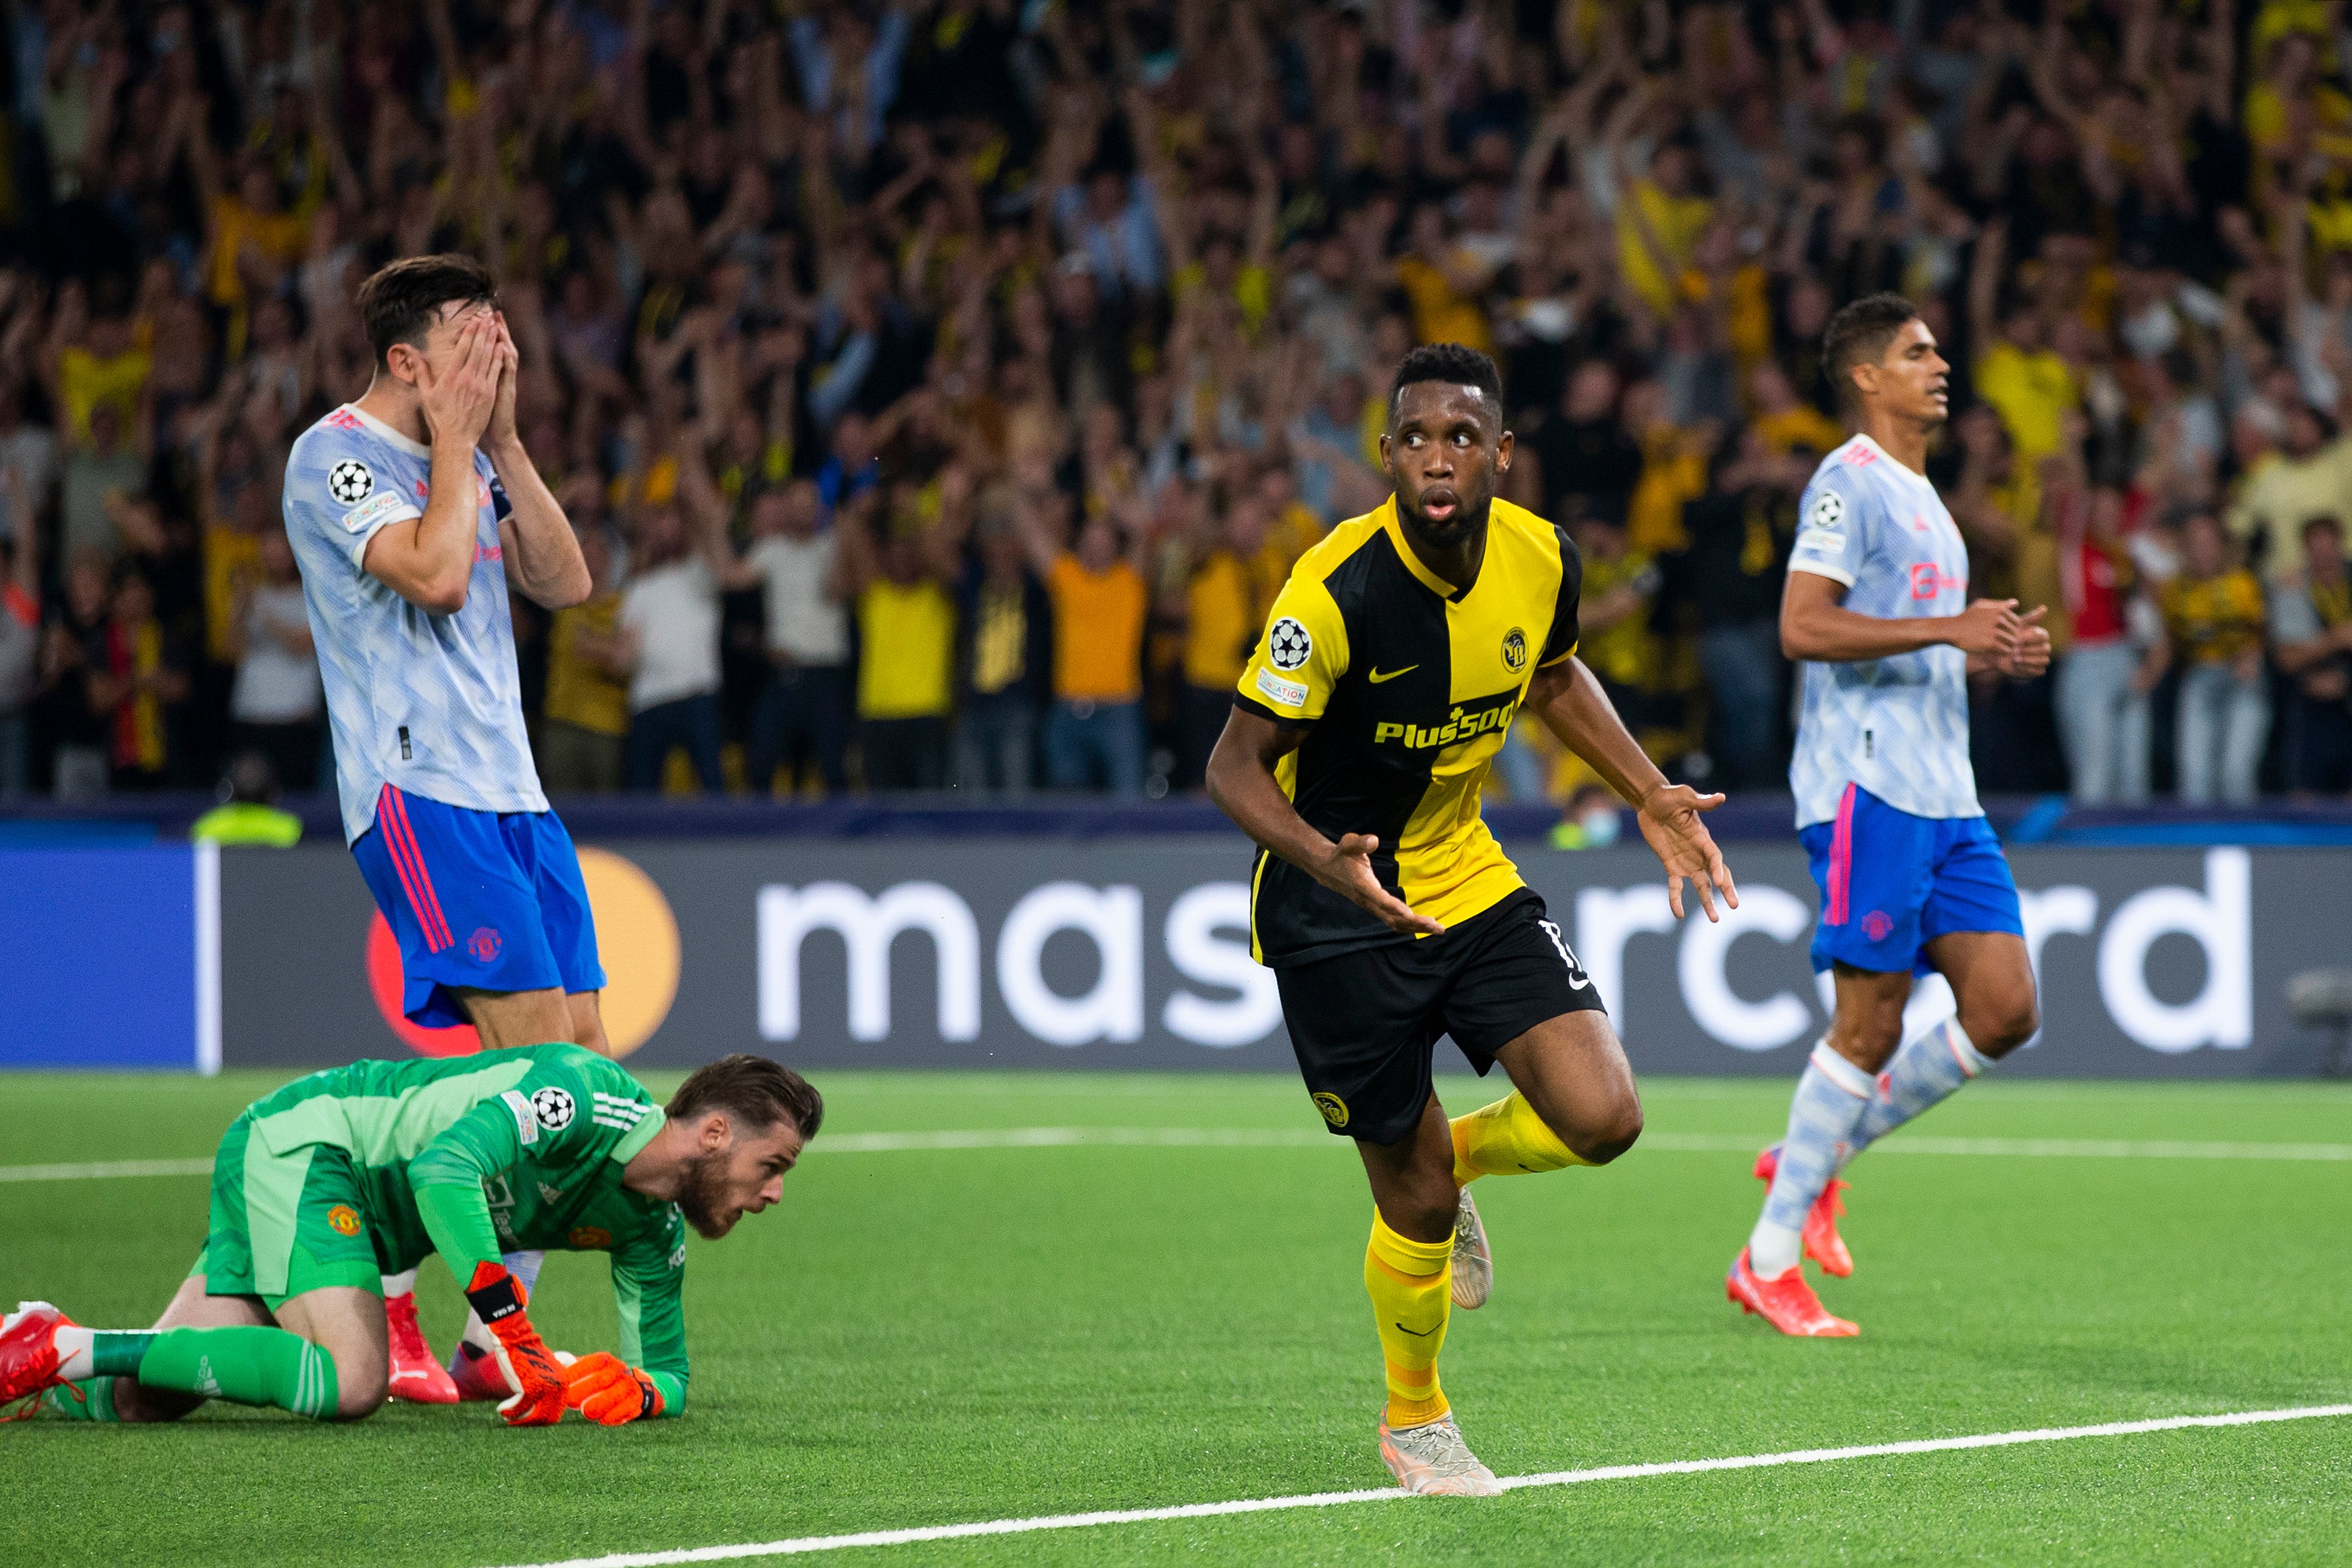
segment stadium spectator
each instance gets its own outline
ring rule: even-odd
[[[41,579],[37,536],[24,503],[24,487],[19,469],[0,466],[0,493],[8,499],[12,515],[23,519],[18,530],[0,537],[0,798],[13,799],[26,794],[30,784],[32,751],[31,704],[36,692],[41,634]]]
[[[1662,559],[1660,594],[1668,606],[1685,607],[1697,632],[1700,656],[1711,699],[1709,755],[1719,771],[1709,777],[1718,789],[1771,789],[1783,758],[1778,755],[1788,665],[1780,652],[1780,601],[1790,549],[1795,538],[1797,501],[1811,469],[1813,454],[1794,457],[1774,455],[1762,426],[1754,424],[1727,444],[1707,494],[1685,505],[1682,517],[1689,546]]]
[[[107,793],[110,765],[110,726],[92,690],[94,651],[102,653],[108,592],[107,569],[103,558],[85,551],[68,565],[58,608],[43,628],[33,720],[42,750],[48,756],[52,792],[61,800],[89,800]]]
[[[960,542],[946,527],[927,526],[910,506],[885,521],[880,497],[869,489],[838,517],[844,601],[855,605],[860,644],[856,707],[863,779],[868,790],[938,789],[945,783],[958,615],[949,585],[956,574]]]
[[[154,589],[142,570],[128,562],[115,576],[108,619],[91,640],[88,693],[90,708],[107,718],[110,788],[118,789],[152,789],[175,781],[174,710],[188,695],[191,685],[185,650],[157,619]]]
[[[630,669],[621,620],[624,597],[614,584],[614,548],[607,528],[593,519],[593,504],[576,483],[564,486],[560,496],[574,523],[593,590],[586,601],[553,612],[549,631],[544,719],[534,750],[543,789],[550,793],[609,792],[621,789],[626,777],[626,747],[630,728]],[[596,488],[592,481],[584,487],[592,497]]]
[[[722,575],[731,568],[717,517],[698,511],[690,537],[688,520],[678,505],[656,503],[643,512],[636,533],[631,570],[619,612],[624,662],[630,671],[626,787],[635,792],[662,789],[671,752],[683,748],[699,790],[720,789],[719,630]]]
[[[2055,696],[2060,733],[2071,773],[2073,798],[2085,804],[2144,803],[2150,789],[2150,692],[2162,673],[2161,639],[2146,636],[2147,625],[2135,614],[2138,572],[2121,534],[2124,498],[2115,488],[2103,486],[2088,493],[2074,491],[2053,507],[2063,592],[2062,629],[2066,650],[2057,670]]]
[[[960,656],[959,717],[956,734],[956,779],[961,789],[1019,796],[1034,783],[1040,716],[1050,697],[1054,612],[1049,594],[1029,567],[1024,543],[1007,506],[996,506],[979,527],[974,553],[958,593],[958,616],[964,645]]]
[[[2301,796],[2352,792],[2352,571],[2347,571],[2342,522],[2326,515],[2306,520],[2301,531],[2305,565],[2300,580],[2273,587],[2270,598],[2270,628],[2280,668],[2291,680],[2286,731],[2286,780],[2289,790]]]
[[[320,755],[323,691],[295,556],[282,527],[272,526],[260,537],[260,576],[240,578],[227,645],[236,672],[230,702],[231,742],[235,750],[257,752],[268,760],[273,777],[283,787],[306,792],[314,787]]]
[[[2263,655],[2263,591],[2252,571],[2231,562],[2232,544],[2218,517],[2200,512],[2185,525],[2182,570],[2163,590],[2163,605],[2172,655],[2180,666],[2176,726],[2179,785],[2181,800],[2194,803],[2250,801],[2255,795],[2256,774],[2271,718]]]
[[[2212,510],[2289,626],[2306,522],[2352,505],[2352,221],[2327,158],[2352,60],[2316,6],[2046,8],[2037,23],[1968,4],[1841,18],[1829,6],[1243,5],[1181,0],[1108,8],[964,0],[609,8],[454,0],[321,20],[288,0],[236,8],[26,9],[11,106],[26,139],[0,224],[0,467],[22,476],[0,532],[37,538],[42,601],[63,623],[81,559],[144,576],[170,643],[194,654],[166,771],[208,779],[231,744],[236,581],[255,572],[291,434],[364,386],[371,359],[350,298],[356,278],[395,255],[463,248],[493,268],[526,365],[519,414],[551,479],[600,496],[640,559],[612,563],[620,591],[693,480],[677,448],[690,431],[750,578],[713,573],[721,642],[704,685],[701,592],[639,595],[646,651],[688,650],[718,719],[705,784],[845,788],[855,727],[867,781],[944,779],[950,726],[962,775],[1006,789],[1034,683],[1104,677],[1045,719],[1064,776],[1125,789],[1160,749],[1189,779],[1229,628],[1191,601],[1233,573],[1162,494],[1181,485],[1292,559],[1334,522],[1378,505],[1381,379],[1414,342],[1453,338],[1498,353],[1518,447],[1505,494],[1571,528],[1616,526],[1628,560],[1683,561],[1720,590],[1733,496],[1717,483],[1745,452],[1817,455],[1843,434],[1818,355],[1830,310],[1881,286],[1912,296],[1954,365],[1951,431],[1930,463],[1971,548],[1971,591],[2049,603],[2064,650],[2055,681],[2079,795],[2132,800],[2145,758],[2134,697],[2174,517]],[[1670,766],[1705,751],[1740,789],[1781,787],[1730,638],[1677,580],[1633,630],[1591,629],[1638,651],[1643,740]],[[1003,532],[942,511],[949,470],[971,515],[982,495],[1110,529],[1142,592],[1136,651],[1048,639],[1025,586],[1017,638]],[[553,775],[609,778],[609,673],[577,656],[603,633],[523,612],[527,698]],[[39,640],[28,776],[77,789],[91,782],[86,697],[82,630]],[[1977,711],[1979,779],[2038,787],[2055,765],[2032,692],[2004,690]],[[2294,783],[2307,725],[2296,697],[2274,786]],[[1602,560],[1587,604],[1616,611]]]
[[[289,848],[299,843],[304,831],[301,819],[279,806],[283,791],[266,754],[259,751],[245,751],[233,756],[219,788],[220,803],[191,824],[189,838],[198,843]]]
[[[1222,516],[1195,503],[1184,595],[1184,649],[1181,667],[1180,788],[1200,789],[1210,753],[1223,730],[1234,694],[1272,602],[1287,574],[1288,566],[1268,557],[1265,509],[1255,496],[1242,496],[1226,507]]]
[[[1045,497],[1023,497],[1015,511],[1032,570],[1045,583],[1054,610],[1054,698],[1045,737],[1048,783],[1056,789],[1103,789],[1117,795],[1139,795],[1143,788],[1142,650],[1148,599],[1149,534],[1139,515],[1114,518],[1107,497],[1104,511],[1072,527],[1070,497],[1059,490]]]
[[[814,774],[830,794],[840,794],[846,787],[845,756],[854,703],[848,622],[837,534],[824,528],[816,482],[803,477],[781,489],[763,490],[751,505],[751,522],[754,543],[745,560],[763,582],[764,649],[770,668],[751,722],[748,758],[753,793],[772,789],[778,766],[788,768],[803,786]]]

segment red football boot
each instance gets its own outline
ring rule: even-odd
[[[436,1360],[418,1322],[413,1292],[384,1298],[390,1346],[389,1397],[409,1402],[433,1404],[459,1403],[460,1393],[446,1369]]]
[[[503,1402],[516,1394],[501,1375],[496,1356],[461,1342],[450,1367],[453,1387],[463,1401]]]
[[[1833,1176],[1808,1211],[1801,1231],[1803,1255],[1811,1257],[1828,1274],[1842,1278],[1850,1276],[1853,1270],[1853,1259],[1837,1229],[1837,1220],[1846,1213],[1840,1195],[1851,1184]],[[1760,1151],[1753,1169],[1757,1178],[1769,1184],[1775,1174],[1780,1145],[1774,1145]]]
[[[54,1341],[56,1329],[72,1323],[60,1311],[46,1301],[24,1301],[15,1312],[0,1320],[0,1421],[26,1419],[39,1410],[38,1395],[64,1381],[58,1376],[59,1358]]]
[[[1859,1334],[1856,1324],[1830,1314],[1803,1277],[1801,1263],[1776,1280],[1760,1280],[1750,1268],[1747,1250],[1744,1247],[1727,1275],[1727,1297],[1741,1305],[1746,1312],[1762,1316],[1780,1332],[1796,1337],[1848,1337]]]
[[[463,1401],[503,1402],[513,1396],[515,1391],[504,1380],[496,1355],[462,1342],[448,1371],[456,1397]],[[558,1350],[550,1351],[558,1364],[569,1368],[578,1358],[571,1354]]]

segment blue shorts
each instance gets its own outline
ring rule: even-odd
[[[571,839],[554,812],[503,813],[460,808],[404,792],[386,783],[378,797],[374,826],[351,846],[363,876],[400,947],[404,976],[403,1012],[420,1027],[445,1027],[471,1021],[454,991],[458,988],[508,993],[552,988],[570,993],[601,990],[604,985],[588,895]]]
[[[1850,782],[1833,821],[1800,830],[1823,903],[1810,951],[1815,972],[1829,970],[1833,962],[1869,971],[1929,973],[1923,946],[1937,936],[1956,932],[2003,932],[2022,936],[2019,897],[2003,853],[1984,816],[1931,820],[1899,810]]]

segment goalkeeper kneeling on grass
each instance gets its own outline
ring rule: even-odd
[[[688,1380],[681,1291],[687,1224],[711,1239],[781,1198],[781,1182],[823,1119],[820,1094],[796,1073],[759,1057],[733,1054],[692,1073],[665,1109],[616,1063],[565,1042],[405,1062],[369,1061],[301,1078],[249,1106],[224,1135],[214,1166],[208,1238],[193,1270],[152,1331],[115,1332],[81,1328],[47,1302],[25,1302],[0,1324],[0,1406],[98,1421],[170,1421],[214,1397],[331,1421],[364,1418],[385,1401],[389,1348],[379,1280],[439,1252],[497,1342],[497,1368],[513,1393],[498,1408],[510,1426],[555,1424],[568,1406],[605,1426],[683,1413]],[[499,1262],[502,1249],[607,1250],[619,1312],[620,1350],[561,1364],[530,1322],[525,1288]]]

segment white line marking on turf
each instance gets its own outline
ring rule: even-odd
[[[36,1165],[0,1166],[0,1183],[53,1181],[128,1177],[208,1176],[214,1164],[210,1158],[194,1159],[142,1160],[78,1164]]]
[[[1901,1134],[1871,1146],[1874,1154],[2012,1157],[2088,1157],[2169,1159],[2273,1160],[2352,1162],[2352,1144],[2254,1143],[2162,1140],[2102,1140],[1945,1137]],[[1645,1134],[1635,1147],[1664,1152],[1753,1152],[1776,1140],[1770,1135],[1663,1134]]]
[[[996,1150],[1089,1146],[1189,1147],[1343,1147],[1344,1141],[1312,1128],[1238,1128],[1064,1126],[826,1134],[808,1151],[811,1155]],[[2352,1162],[2352,1144],[1934,1137],[1903,1134],[1874,1146],[1879,1155],[2016,1157],[2053,1157]],[[0,1183],[206,1175],[212,1167],[209,1158],[0,1166]],[[1769,1134],[1734,1134],[1649,1133],[1637,1147],[1654,1153],[1752,1153],[1772,1140]]]
[[[766,1542],[603,1555],[534,1565],[538,1568],[665,1568],[673,1565],[1042,1531],[1398,1500],[1412,1495],[1392,1487],[1166,1507],[1013,1519],[800,1538]],[[1503,1488],[1514,1490],[1986,1448],[2096,1437],[2122,1437],[2204,1427],[2230,1427],[2352,1415],[2352,1403],[2263,1411],[2181,1416],[1703,1459],[1601,1467],[1504,1479]]]

